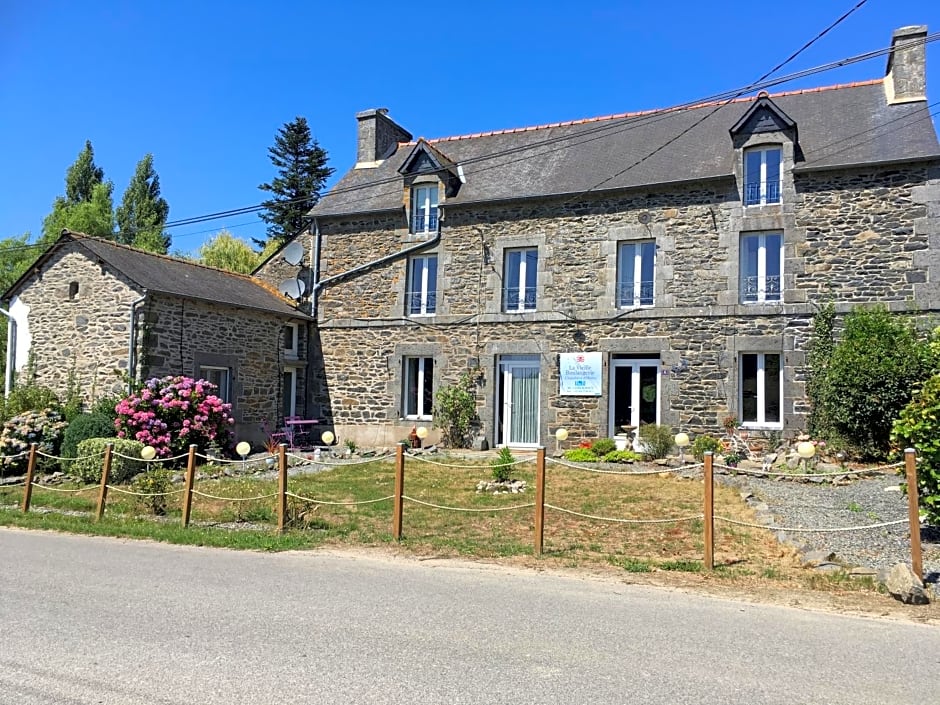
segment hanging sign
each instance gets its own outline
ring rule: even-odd
[[[566,396],[602,396],[602,352],[593,352],[585,353],[579,352],[577,353],[560,353],[560,394]]]

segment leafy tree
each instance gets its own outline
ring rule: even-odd
[[[235,237],[227,231],[223,230],[200,247],[199,252],[200,261],[205,265],[240,273],[249,274],[256,268],[260,261],[260,257],[247,242]]]
[[[911,399],[916,387],[930,376],[935,366],[934,357],[929,346],[911,324],[881,308],[855,310],[846,316],[842,336],[832,351],[826,370],[813,369],[812,374],[819,408],[813,411],[826,418],[836,438],[826,439],[844,441],[862,458],[878,459],[887,456],[892,423]]]
[[[161,197],[159,178],[153,167],[153,154],[147,154],[138,163],[134,174],[124,194],[121,205],[116,210],[116,218],[118,230],[116,237],[118,242],[163,254],[167,253],[170,243],[170,237],[163,231],[169,212],[167,201]]]
[[[940,420],[940,373],[930,378],[902,411],[899,418],[895,420],[892,430],[891,440],[894,452],[898,457],[907,447],[913,447],[917,452],[919,460],[917,471],[917,481],[920,506],[932,523],[940,523]]]
[[[469,447],[472,433],[479,421],[476,411],[476,402],[474,390],[474,377],[470,371],[463,373],[456,384],[442,386],[435,395],[434,412],[434,423],[442,429],[442,441],[445,446],[455,448]]]
[[[318,202],[321,190],[334,169],[327,166],[328,154],[313,137],[305,117],[298,117],[280,128],[275,138],[275,145],[269,148],[269,156],[273,165],[277,168],[277,176],[269,183],[260,184],[259,189],[273,194],[273,198],[263,203],[266,210],[260,217],[269,225],[267,231],[268,239],[275,239],[282,243],[288,238],[303,229],[307,212]],[[255,240],[255,244],[263,248],[269,240]]]
[[[53,209],[43,222],[43,233],[41,241],[44,245],[49,245],[59,237],[62,230],[66,228],[101,237],[112,238],[114,233],[114,224],[112,195],[113,187],[110,182],[104,182],[104,171],[94,163],[94,151],[90,141],[86,141],[85,146],[66,173],[66,193],[64,197],[57,197],[53,205]]]

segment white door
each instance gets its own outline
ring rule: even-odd
[[[611,360],[609,384],[609,427],[611,435],[622,433],[632,433],[642,424],[650,423],[657,424],[660,418],[659,402],[659,359],[615,359]]]
[[[539,446],[539,407],[540,363],[538,356],[505,356],[500,359],[499,368],[499,392],[497,400],[497,446],[534,447]]]

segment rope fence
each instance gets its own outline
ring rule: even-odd
[[[900,468],[905,466],[904,460],[891,464],[872,468],[819,473],[811,473],[775,472],[730,466],[714,462],[713,467],[724,469],[734,474],[738,474],[761,477],[780,477],[797,479],[804,478],[833,477],[842,477],[850,475],[865,475],[882,473],[887,470]]]
[[[785,473],[742,470],[714,463],[713,453],[705,453],[704,462],[646,471],[620,471],[595,469],[557,459],[546,458],[545,449],[539,448],[535,456],[522,458],[500,465],[518,465],[535,462],[536,501],[505,507],[458,507],[432,503],[404,494],[405,461],[428,463],[439,467],[480,469],[481,465],[465,465],[432,461],[422,456],[406,453],[404,445],[398,445],[395,452],[394,494],[376,499],[353,501],[328,501],[296,494],[288,490],[288,457],[310,462],[310,459],[287,453],[287,444],[281,444],[276,455],[278,484],[277,492],[248,497],[221,496],[195,489],[196,459],[208,457],[197,453],[194,444],[187,454],[161,461],[187,458],[184,489],[161,492],[140,492],[108,484],[113,456],[128,458],[113,451],[111,444],[104,449],[96,519],[100,520],[104,513],[108,490],[141,498],[182,494],[182,525],[189,526],[194,496],[218,501],[241,502],[276,499],[277,532],[282,533],[287,525],[287,497],[317,505],[350,506],[372,504],[392,500],[392,534],[397,542],[402,539],[403,507],[405,501],[437,510],[479,514],[534,509],[534,553],[539,557],[542,553],[546,509],[587,520],[621,524],[649,525],[674,524],[702,520],[704,535],[704,568],[714,570],[715,523],[767,530],[797,533],[825,533],[867,531],[908,524],[910,529],[912,569],[919,577],[923,577],[915,451],[907,448],[904,461],[875,468],[831,473]],[[852,527],[789,527],[747,522],[714,514],[715,468],[730,470],[750,475],[800,478],[871,474],[904,466],[907,482],[908,518]],[[702,469],[704,476],[703,512],[688,516],[639,519],[593,515],[545,502],[547,462],[575,470],[615,475],[658,475]],[[33,486],[54,492],[77,493],[92,490],[93,486],[74,489],[53,487],[36,482],[34,476],[38,457],[57,458],[39,451],[35,443],[29,449],[22,507],[23,512],[29,511]],[[386,455],[359,461],[332,463],[312,462],[319,465],[351,466],[387,460],[390,456]],[[267,464],[271,458],[255,459]]]

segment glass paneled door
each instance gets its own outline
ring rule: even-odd
[[[501,356],[499,363],[499,391],[497,401],[497,437],[496,441],[498,446],[533,447],[539,445],[539,405],[540,361],[538,356]]]
[[[659,423],[659,359],[622,359],[615,358],[611,361],[610,388],[609,393],[610,407],[609,426],[611,435],[627,432],[631,433],[642,424],[651,423]]]

